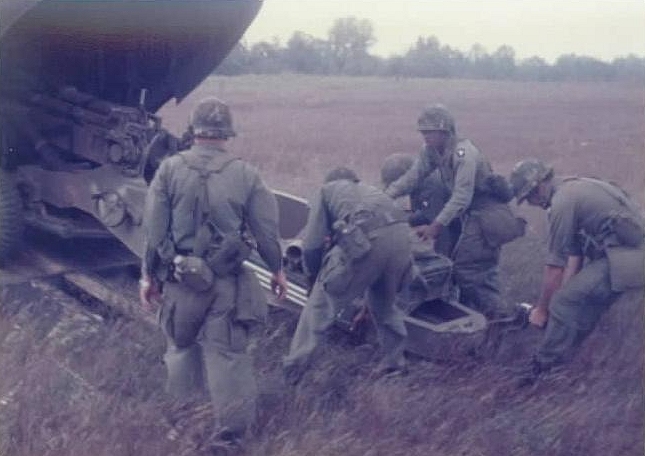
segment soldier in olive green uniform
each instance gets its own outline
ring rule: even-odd
[[[450,192],[443,182],[438,168],[423,179],[409,193],[410,213],[408,221],[412,227],[430,224],[440,212],[450,197]],[[414,158],[411,154],[396,153],[387,157],[381,169],[381,183],[385,189],[393,182],[399,178],[411,168],[414,162]],[[434,243],[434,250],[438,253],[450,257],[460,234],[460,220],[456,217],[446,229],[441,231]]]
[[[569,358],[593,329],[601,316],[624,291],[630,288],[642,288],[645,280],[645,254],[643,246],[644,229],[643,220],[639,210],[624,191],[615,185],[597,179],[573,177],[560,179],[553,176],[553,170],[536,159],[520,161],[513,169],[510,179],[518,204],[525,200],[548,211],[549,228],[548,237],[548,252],[540,296],[531,311],[529,322],[540,327],[546,325],[546,333],[530,366],[520,379],[520,385],[533,383],[541,373]]]
[[[241,437],[255,417],[257,390],[251,355],[246,352],[249,328],[257,323],[263,323],[267,310],[265,297],[254,274],[239,264],[226,273],[212,274],[212,285],[198,288],[169,271],[168,265],[189,258],[200,261],[203,252],[197,252],[197,235],[206,221],[219,232],[239,238],[241,230],[249,229],[257,243],[257,250],[273,274],[272,286],[279,297],[284,297],[286,281],[281,269],[281,250],[278,239],[277,205],[273,193],[267,189],[254,167],[230,155],[224,147],[228,138],[235,135],[228,106],[213,97],[198,103],[191,120],[196,142],[190,150],[171,156],[162,162],[151,183],[146,202],[144,219],[146,238],[140,295],[143,304],[148,306],[164,285],[160,314],[160,324],[168,342],[164,359],[168,372],[167,391],[183,399],[208,388],[218,421],[217,425],[221,437],[229,440]]]
[[[287,356],[284,361],[285,374],[288,382],[297,383],[310,362],[311,356],[339,312],[366,291],[368,304],[375,321],[385,355],[377,371],[381,374],[405,369],[403,350],[407,334],[402,311],[395,306],[395,296],[411,264],[410,237],[405,215],[382,191],[359,181],[354,172],[345,168],[339,168],[330,172],[312,204],[303,242],[303,253],[307,271],[315,280],[308,300],[302,312]],[[332,247],[325,252],[327,240],[332,239]]]
[[[461,224],[461,233],[451,255],[454,262],[454,277],[460,289],[460,300],[465,304],[490,316],[505,312],[500,295],[498,279],[498,264],[501,245],[523,234],[524,224],[512,214],[506,203],[511,199],[510,189],[498,185],[500,176],[494,175],[490,163],[468,139],[457,139],[455,123],[451,114],[442,105],[435,105],[423,111],[418,121],[418,129],[424,137],[425,145],[417,159],[403,175],[389,184],[384,191],[393,198],[408,194],[437,169],[443,185],[450,192],[448,200],[431,222],[417,227],[417,234],[423,239],[436,240],[445,228],[458,219]]]

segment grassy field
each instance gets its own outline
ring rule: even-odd
[[[469,357],[442,364],[413,359],[408,377],[370,381],[369,373],[379,357],[371,346],[353,346],[338,332],[301,384],[291,390],[279,385],[280,362],[295,327],[296,317],[275,310],[256,350],[262,397],[259,425],[244,454],[256,456],[408,455],[465,456],[641,456],[643,452],[643,296],[633,292],[623,297],[603,318],[574,361],[535,386],[517,391],[510,369],[526,361],[542,333],[531,329],[507,337],[496,357]],[[555,165],[557,173],[595,175],[619,182],[643,204],[645,197],[645,89],[641,86],[363,78],[329,78],[283,75],[210,78],[178,105],[167,105],[160,111],[168,128],[179,134],[185,127],[189,111],[202,96],[216,95],[230,103],[238,135],[230,150],[258,166],[270,186],[308,198],[330,166],[352,165],[365,180],[377,184],[381,162],[392,152],[417,153],[422,141],[415,128],[420,109],[433,102],[443,102],[454,112],[460,134],[471,139],[490,159],[497,171],[507,174],[518,159],[535,156]],[[159,360],[163,349],[159,334],[135,321],[119,321],[106,325],[91,319],[76,321],[59,308],[67,298],[30,283],[30,289],[3,290],[0,302],[0,362],[4,367],[0,382],[0,456],[57,455],[207,455],[208,414],[191,415],[189,404],[172,403],[160,393],[164,373]],[[504,294],[509,301],[530,301],[536,297],[542,267],[545,213],[523,207],[517,210],[530,221],[528,234],[504,248],[502,263]],[[122,285],[125,294],[136,300],[135,284]],[[52,315],[68,323],[51,328]],[[51,333],[69,336],[56,339]]]

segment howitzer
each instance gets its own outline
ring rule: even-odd
[[[115,236],[137,255],[142,255],[141,220],[147,186],[162,159],[190,145],[190,133],[179,139],[168,133],[154,113],[170,100],[180,101],[206,78],[236,44],[259,11],[261,0],[145,1],[113,0],[88,7],[87,3],[55,0],[3,0],[0,6],[0,182],[0,263],[17,250],[21,230],[11,228],[26,223],[67,238],[102,238]]]

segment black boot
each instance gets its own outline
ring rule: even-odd
[[[522,388],[534,385],[538,380],[543,373],[548,370],[538,361],[534,359],[530,363],[529,365],[525,367],[517,374],[516,383],[516,388]]]

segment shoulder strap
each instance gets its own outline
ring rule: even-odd
[[[585,177],[579,177],[575,179],[594,184],[602,188],[607,193],[619,202],[624,207],[631,211],[633,215],[641,219],[642,217],[638,208],[628,195],[622,188],[615,184],[598,179]]]
[[[212,175],[221,173],[230,163],[240,159],[237,157],[232,157],[225,155],[215,157],[204,164],[200,159],[199,161],[190,150],[178,154],[187,166],[198,173],[199,179],[199,188],[196,193],[193,210],[195,233],[195,237],[193,249],[193,254],[200,256],[206,249],[214,235],[222,234],[215,223],[211,213],[211,208],[208,195],[208,187],[207,182]]]

